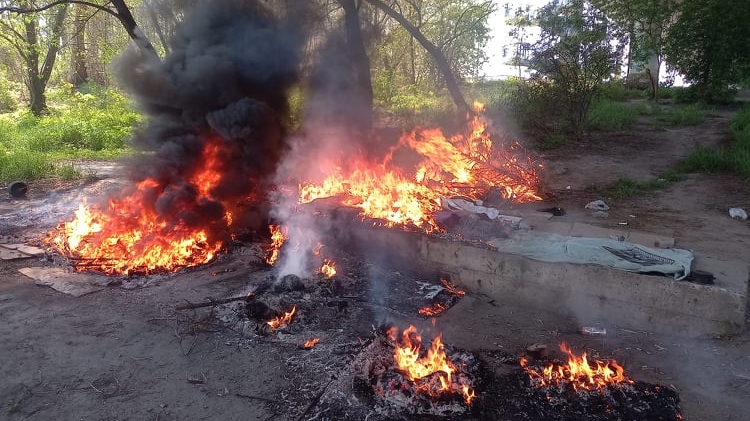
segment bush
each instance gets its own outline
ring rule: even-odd
[[[605,83],[601,86],[598,94],[600,99],[603,99],[613,101],[624,102],[632,99],[643,98],[644,94],[644,91],[635,89],[628,88],[622,81],[610,81]]]

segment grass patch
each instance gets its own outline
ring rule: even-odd
[[[50,112],[39,118],[24,110],[0,115],[0,181],[37,179],[52,176],[58,176],[64,179],[73,179],[83,176],[73,169],[58,165],[59,160],[72,159],[112,159],[133,152],[124,142],[130,135],[134,126],[139,123],[141,118],[131,107],[127,99],[120,93],[89,84],[80,92],[71,93],[69,85],[49,92]]]
[[[551,133],[534,142],[534,149],[541,151],[547,151],[556,149],[564,146],[568,144],[568,140],[566,136],[562,134],[558,133]]]
[[[745,107],[737,112],[730,122],[730,127],[734,141],[729,147],[720,149],[712,149],[705,147],[698,148],[679,164],[677,169],[683,173],[692,172],[705,172],[709,173],[726,172],[734,172],[750,180],[750,107]]]
[[[621,178],[608,190],[608,196],[618,199],[623,199],[632,197],[665,188],[675,182],[684,179],[683,173],[677,170],[672,170],[655,179],[643,182],[632,179],[627,177]]]
[[[695,103],[694,104],[682,105],[666,108],[654,108],[655,113],[654,116],[657,122],[670,126],[684,126],[699,125],[703,123],[710,111],[704,105]]]
[[[636,121],[639,111],[633,107],[627,104],[604,99],[596,102],[592,108],[589,119],[589,126],[591,129],[603,131],[623,130],[631,128]]]

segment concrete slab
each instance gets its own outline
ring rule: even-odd
[[[500,305],[504,302],[520,303],[562,315],[576,317],[582,325],[603,323],[626,328],[691,336],[726,334],[739,332],[745,327],[750,267],[745,263],[722,261],[697,254],[695,267],[712,272],[716,277],[715,285],[702,285],[661,276],[644,275],[591,265],[547,263],[493,250],[481,244],[461,242],[397,230],[387,230],[355,225],[350,233],[354,240],[375,246],[382,250],[389,262],[405,268],[419,266],[425,270],[436,271],[449,276],[471,293],[481,293],[496,299]]]
[[[39,248],[22,244],[0,244],[0,259],[5,260],[11,260],[22,259],[40,256],[44,254],[44,250]]]

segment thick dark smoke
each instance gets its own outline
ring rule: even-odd
[[[247,199],[263,200],[268,183],[287,148],[282,123],[287,113],[287,89],[298,80],[300,46],[304,37],[282,24],[260,5],[253,1],[221,0],[202,2],[191,11],[179,28],[172,42],[169,54],[162,61],[133,48],[118,60],[116,71],[122,84],[134,97],[147,118],[146,126],[134,138],[135,147],[154,152],[136,166],[133,178],[137,181],[153,177],[159,184],[153,206],[167,218],[177,218],[188,223],[210,224],[223,216],[225,206],[232,207]],[[200,199],[195,187],[188,182],[196,170],[204,164],[202,154],[205,147],[212,142],[219,144],[216,167],[223,176],[210,192],[211,199]],[[236,214],[247,220],[234,222],[255,229],[263,220],[247,209]]]

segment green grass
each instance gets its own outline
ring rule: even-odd
[[[628,104],[620,102],[616,102],[612,100],[603,99],[596,102],[592,107],[589,119],[589,128],[602,131],[623,130],[630,129],[635,123],[639,113],[638,109]]]
[[[650,109],[657,125],[664,125],[673,127],[699,125],[703,123],[708,115],[710,110],[701,104],[693,103],[694,104],[681,105],[665,108],[659,107]]]
[[[665,188],[672,183],[684,179],[683,173],[678,170],[672,170],[663,174],[659,177],[655,179],[643,182],[625,177],[620,179],[611,187],[605,192],[608,196],[620,199],[628,198]]]
[[[0,181],[29,180],[55,176],[65,179],[72,179],[83,176],[70,166],[58,163],[68,159],[112,159],[132,152],[125,142],[130,135],[134,125],[140,121],[140,116],[132,110],[126,98],[120,93],[94,86],[85,87],[81,92],[71,93],[69,85],[49,92],[49,112],[39,118],[24,110],[0,115]]]

